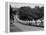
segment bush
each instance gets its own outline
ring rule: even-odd
[[[21,7],[19,10],[19,17],[21,17],[21,19],[22,19],[26,20],[24,19],[28,20],[26,19],[30,20],[34,20],[32,19],[37,20],[43,17],[41,16],[44,16],[44,12],[43,14],[44,10],[43,8],[45,7],[38,8],[40,7],[36,7],[32,9],[33,8],[27,7]],[[23,17],[20,16],[25,15]],[[29,16],[30,16],[30,17],[29,18]]]

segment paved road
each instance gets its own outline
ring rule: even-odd
[[[23,25],[17,22],[16,18],[14,22],[14,23],[10,25],[10,30],[11,32],[15,32],[26,31],[38,31],[41,30],[39,31],[44,30],[44,28],[38,27],[31,26]]]
[[[26,31],[36,31],[43,30],[43,28],[38,27],[28,26],[17,23],[13,24],[11,24],[10,30],[11,32],[15,32]]]

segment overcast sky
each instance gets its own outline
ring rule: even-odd
[[[39,7],[43,6],[43,4],[39,4],[27,3],[10,3],[12,7],[17,8],[21,7],[22,6],[29,6],[33,8],[36,6],[41,6]]]

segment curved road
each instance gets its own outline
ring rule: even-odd
[[[16,32],[27,31],[41,31],[42,30],[43,32],[44,28],[38,27],[31,26],[23,25],[18,22],[17,23],[16,17],[13,24],[10,24],[10,32]]]

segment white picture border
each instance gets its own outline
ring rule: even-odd
[[[3,35],[46,35],[46,0],[26,0],[28,1],[24,0],[0,0],[0,12],[1,10],[0,16],[1,20],[0,18],[0,34]],[[24,3],[42,3],[43,4],[44,2],[44,8],[45,6],[44,11],[44,21],[45,29],[44,27],[45,31],[39,31],[31,32],[33,31],[29,32],[19,32],[15,33],[17,32],[9,33],[7,34],[5,31],[5,21],[4,20],[6,20],[1,18],[5,18],[5,2],[11,2]],[[3,15],[2,13],[3,11]],[[3,20],[3,23],[2,21]]]

